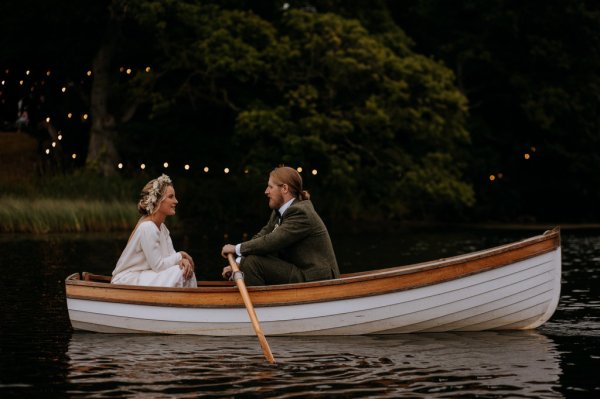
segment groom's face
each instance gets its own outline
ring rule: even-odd
[[[277,209],[281,207],[284,203],[284,199],[282,191],[283,185],[277,183],[273,181],[272,177],[270,177],[268,183],[265,193],[269,200],[269,207],[272,209]]]

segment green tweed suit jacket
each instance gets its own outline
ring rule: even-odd
[[[326,227],[314,208],[310,200],[294,200],[282,216],[281,224],[277,226],[278,218],[277,212],[273,211],[268,223],[250,240],[242,243],[240,249],[242,256],[255,255],[273,255],[297,266],[304,275],[306,281],[311,281],[335,278],[339,278],[339,270],[330,237]]]

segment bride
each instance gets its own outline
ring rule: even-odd
[[[130,236],[127,244],[121,255],[113,272],[111,283],[118,284],[173,287],[197,287],[194,271],[194,263],[192,257],[184,251],[175,252],[169,232],[164,223],[166,217],[175,214],[175,208],[178,203],[173,185],[169,177],[164,174],[147,183],[142,190],[138,204],[138,209],[142,216]]]

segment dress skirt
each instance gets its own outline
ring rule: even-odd
[[[183,276],[183,272],[178,265],[174,265],[160,272],[156,272],[152,270],[136,271],[125,271],[113,277],[111,283],[116,284],[138,285],[145,286],[178,287],[191,288],[198,287],[195,275],[194,273],[190,279],[185,280]]]

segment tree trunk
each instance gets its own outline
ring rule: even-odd
[[[117,43],[119,26],[119,22],[112,17],[108,24],[106,36],[93,61],[93,79],[90,98],[91,112],[91,122],[90,137],[86,162],[86,168],[93,170],[105,176],[116,174],[116,167],[119,157],[114,141],[117,134],[117,125],[115,116],[109,111],[108,100],[112,85],[112,73],[117,71],[111,71],[111,62]]]

